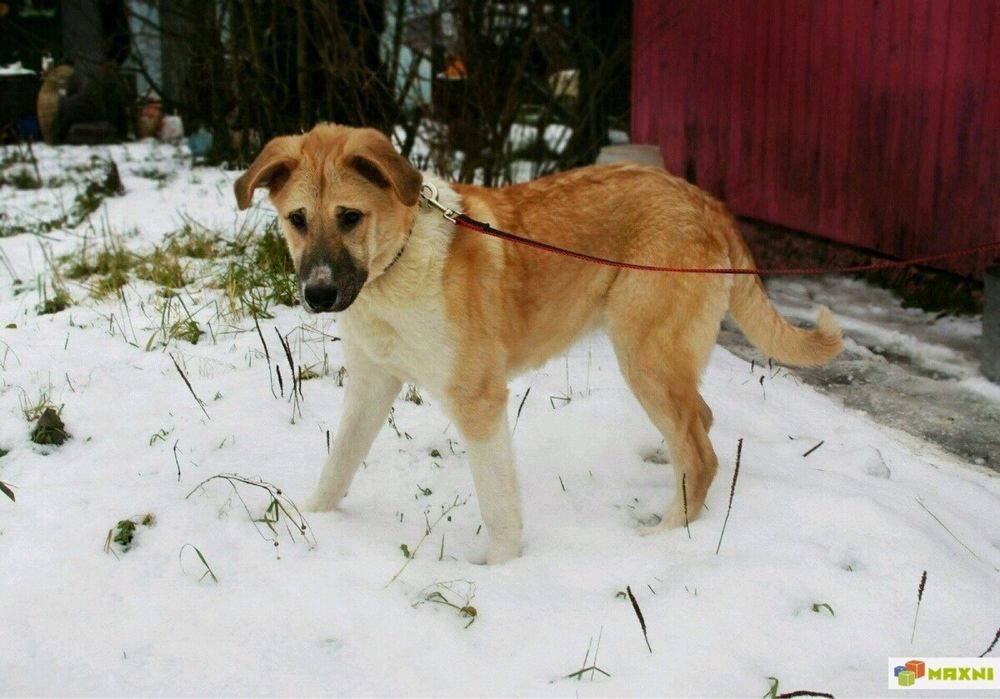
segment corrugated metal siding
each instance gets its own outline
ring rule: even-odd
[[[933,253],[1000,239],[1000,0],[634,0],[633,141],[660,144],[667,168],[725,199],[736,213],[902,257]],[[980,274],[994,253],[945,263],[949,269],[967,274]]]

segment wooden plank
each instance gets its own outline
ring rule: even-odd
[[[768,35],[766,46],[766,59],[764,81],[764,91],[765,99],[762,156],[760,164],[761,198],[761,207],[758,217],[767,220],[775,220],[776,200],[775,190],[778,186],[778,143],[783,136],[780,122],[781,114],[784,107],[781,103],[781,77],[782,17],[781,13],[772,11],[767,20]],[[773,3],[767,2],[769,6],[773,8]]]
[[[982,157],[977,175],[980,186],[977,207],[981,207],[983,219],[976,239],[980,244],[1000,240],[1000,198],[997,193],[1000,189],[1000,9],[991,13],[989,34],[990,38],[988,60],[989,68],[984,77],[987,88],[983,108],[983,130]],[[1000,265],[1000,249],[990,252],[985,252],[967,261],[972,270],[982,270],[991,263]]]
[[[892,79],[899,89],[901,105],[892,128],[895,156],[885,176],[897,179],[897,208],[891,224],[894,233],[894,253],[901,256],[913,255],[914,240],[924,225],[917,217],[917,201],[919,158],[923,150],[924,124],[922,101],[924,92],[920,89],[923,78],[924,57],[923,38],[931,0],[911,0],[897,3],[897,11],[894,23],[894,41],[900,54],[899,73]]]
[[[724,156],[727,160],[727,179],[726,200],[733,208],[745,206],[746,202],[746,192],[750,179],[747,169],[749,159],[744,148],[745,144],[740,126],[748,120],[752,94],[749,90],[752,86],[752,61],[739,59],[748,55],[750,44],[750,3],[743,0],[732,3],[732,50],[726,58],[729,77],[728,103],[725,108],[728,113],[726,121],[727,145]]]
[[[803,199],[803,214],[812,222],[808,230],[818,230],[820,202],[820,138],[824,96],[822,68],[823,54],[820,48],[820,40],[825,22],[829,20],[830,6],[817,3],[806,3],[805,21],[807,29],[803,54],[803,64],[800,88],[804,98],[802,104],[803,112],[797,116],[803,126],[801,133],[802,142],[800,149],[802,156],[802,180],[809,196]]]
[[[918,234],[922,237],[932,237],[936,226],[934,218],[935,204],[935,171],[940,155],[941,132],[943,125],[943,107],[945,96],[945,75],[948,58],[948,24],[950,20],[950,2],[939,0],[929,4],[929,12],[923,33],[926,49],[922,90],[926,97],[926,118],[925,137],[920,145],[921,149],[916,202],[917,210],[917,219],[924,226]]]
[[[822,19],[822,30],[814,44],[819,56],[817,60],[817,88],[821,92],[818,141],[819,149],[819,181],[817,194],[818,204],[818,215],[816,232],[835,238],[839,235],[839,213],[836,207],[838,168],[841,157],[838,145],[844,107],[844,85],[847,61],[841,41],[845,35],[843,3],[826,3],[821,6],[825,15]]]
[[[872,165],[868,170],[869,179],[862,191],[862,237],[874,241],[873,248],[895,253],[893,213],[898,203],[896,197],[901,184],[900,178],[890,176],[894,156],[893,141],[895,134],[893,127],[894,113],[901,111],[903,98],[897,82],[893,81],[894,64],[898,54],[893,45],[893,24],[896,17],[896,0],[882,0],[875,5],[875,20],[871,29],[872,39],[872,58],[869,72],[868,89],[872,98],[865,147],[865,159]]]
[[[871,193],[873,188],[879,192],[879,185],[877,169],[879,162],[880,136],[877,123],[878,115],[877,92],[879,88],[881,63],[879,55],[883,36],[878,26],[885,13],[886,0],[875,0],[858,6],[864,14],[862,35],[859,44],[859,59],[854,77],[854,89],[859,111],[856,131],[852,140],[853,148],[850,155],[854,163],[854,176],[856,180],[851,190],[850,225],[850,233],[853,241],[870,248],[877,248],[879,244],[878,234],[873,217],[878,215],[873,210]]]
[[[933,224],[933,243],[937,249],[948,249],[955,241],[956,227],[964,225],[965,213],[959,207],[955,197],[960,195],[954,186],[953,175],[963,167],[961,161],[964,149],[961,141],[964,136],[960,131],[962,124],[961,112],[964,87],[962,79],[966,64],[966,54],[965,45],[968,40],[970,15],[968,4],[960,0],[952,0],[949,4],[949,15],[947,39],[948,48],[942,85],[942,108],[938,158],[935,163],[932,218]],[[932,241],[926,240],[924,245],[930,245]]]
[[[728,154],[729,141],[728,124],[729,113],[727,108],[732,87],[732,75],[729,69],[729,59],[734,45],[737,28],[732,20],[733,8],[713,3],[711,23],[713,33],[711,45],[711,59],[713,80],[709,87],[713,95],[712,104],[712,121],[713,161],[711,165],[711,173],[707,179],[712,191],[724,199],[726,195],[729,159]]]
[[[766,140],[767,136],[767,51],[770,39],[770,28],[768,8],[764,1],[753,4],[752,41],[752,51],[744,58],[754,66],[752,87],[753,97],[751,117],[748,121],[751,128],[743,130],[743,138],[748,147],[744,147],[744,152],[749,152],[747,170],[751,183],[750,191],[751,199],[747,207],[740,212],[758,218],[763,218],[764,213],[765,185],[763,167]]]
[[[657,143],[659,138],[655,128],[655,116],[659,110],[665,96],[655,87],[659,85],[659,35],[654,31],[653,22],[657,4],[651,2],[637,1],[633,7],[633,32],[632,99],[631,119],[632,123],[632,140],[637,143]]]
[[[811,122],[815,123],[819,111],[816,104],[817,95],[812,91],[810,46],[815,22],[813,8],[818,7],[815,3],[800,3],[795,0],[786,0],[786,8],[792,23],[788,31],[791,45],[788,70],[789,96],[788,124],[782,178],[785,195],[782,206],[786,209],[792,226],[801,230],[815,230],[817,225],[816,202],[817,179],[816,174],[816,144],[811,132]]]
[[[979,165],[984,156],[984,142],[987,136],[984,127],[986,115],[985,110],[987,94],[990,90],[987,80],[990,70],[990,37],[991,16],[990,7],[987,3],[974,2],[969,5],[970,14],[969,33],[967,37],[967,55],[964,80],[967,84],[963,100],[960,130],[966,138],[962,142],[961,170],[955,173],[954,182],[962,194],[961,205],[965,207],[966,221],[956,238],[964,248],[981,241],[980,233],[987,224],[984,207],[979,205],[980,193],[987,183],[978,180]],[[998,186],[986,196],[996,196],[1000,191]],[[1000,89],[1000,85],[993,85],[993,91]]]
[[[836,136],[834,147],[836,160],[834,183],[835,190],[834,207],[835,214],[834,227],[836,240],[858,244],[863,243],[852,235],[852,220],[850,215],[852,190],[857,183],[856,171],[857,166],[852,157],[853,138],[858,126],[857,113],[856,74],[859,61],[859,43],[867,36],[857,3],[850,2],[843,5],[844,16],[842,41],[843,63],[835,126]]]

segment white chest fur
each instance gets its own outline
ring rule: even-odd
[[[452,233],[451,224],[435,212],[421,211],[418,215],[411,236],[401,257],[389,270],[364,288],[355,303],[341,315],[340,323],[347,339],[357,345],[371,361],[402,380],[416,383],[433,392],[444,391],[451,376],[455,345],[447,315],[442,283],[442,276]],[[442,200],[446,197],[454,200],[447,205],[458,207],[457,197],[447,186],[437,180]]]
[[[362,302],[360,298],[342,317],[341,324],[348,339],[359,347],[371,361],[399,379],[421,385],[433,392],[441,391],[447,386],[452,370],[453,346],[444,312],[443,304],[437,305],[425,302],[412,304],[405,308],[386,308]]]

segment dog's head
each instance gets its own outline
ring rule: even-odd
[[[407,241],[413,222],[422,180],[420,173],[394,149],[388,139],[378,131],[323,124],[302,135],[278,137],[270,141],[249,168],[235,183],[235,193],[240,210],[249,207],[255,188],[266,187],[279,216],[299,279],[301,296],[307,311],[343,311],[356,299],[366,281],[376,278],[391,265]]]

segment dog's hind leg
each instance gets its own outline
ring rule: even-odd
[[[676,493],[659,526],[643,532],[681,526],[698,518],[719,464],[707,434],[712,422],[712,413],[698,391],[698,379],[714,344],[724,307],[721,292],[713,294],[714,288],[709,286],[700,293],[683,293],[665,280],[652,289],[647,285],[640,294],[621,295],[608,308],[608,328],[622,372],[629,386],[651,420],[667,441],[676,478]],[[682,306],[664,309],[663,298],[673,299]]]
[[[329,457],[323,469],[315,491],[302,509],[316,512],[333,510],[344,497],[357,470],[386,419],[389,410],[402,385],[399,379],[390,375],[374,364],[356,348],[345,342],[345,359],[347,363],[347,383],[343,410]]]
[[[696,519],[701,511],[718,466],[716,455],[707,435],[702,415],[698,408],[702,401],[691,379],[680,377],[669,371],[652,371],[645,368],[629,371],[627,377],[628,383],[649,417],[665,438],[671,454],[671,462],[675,470],[676,492],[668,510],[659,525],[643,532],[648,533],[659,529],[678,527]]]
[[[709,432],[713,423],[714,417],[711,409],[699,394],[698,397],[700,405],[699,406],[699,414],[703,425],[706,432]]]

